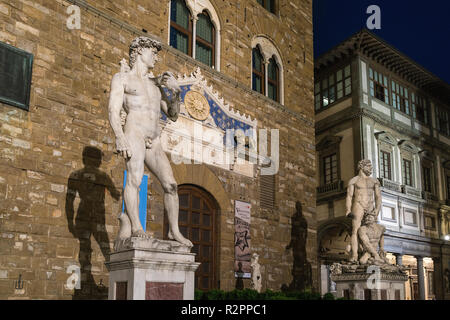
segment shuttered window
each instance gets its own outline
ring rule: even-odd
[[[275,175],[261,175],[260,178],[260,204],[261,208],[269,209],[273,209],[275,205]]]

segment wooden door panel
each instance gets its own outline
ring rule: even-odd
[[[178,187],[179,201],[179,222],[180,232],[193,243],[194,246],[190,252],[196,253],[196,261],[201,263],[195,274],[195,288],[206,291],[215,288],[215,273],[216,275],[215,261],[216,251],[215,220],[218,209],[214,199],[205,191],[195,186],[189,185],[182,185]],[[168,226],[165,220],[164,229],[164,235],[167,236]]]

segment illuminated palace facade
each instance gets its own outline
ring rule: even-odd
[[[350,219],[345,217],[345,202],[347,182],[357,174],[356,165],[360,159],[370,159],[374,169],[373,176],[380,180],[382,191],[382,207],[378,221],[386,227],[385,250],[392,262],[406,266],[409,278],[406,284],[406,299],[450,299],[450,253],[449,229],[450,221],[450,86],[369,31],[362,30],[318,58],[315,63],[316,158],[318,187],[317,193],[318,253],[320,269],[321,293],[332,292],[336,289],[329,276],[329,265],[346,257],[346,248],[349,243]]]

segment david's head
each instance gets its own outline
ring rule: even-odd
[[[366,160],[363,160],[359,161],[358,166],[358,171],[362,170],[363,171],[365,175],[370,176],[372,173],[373,168],[370,160],[364,159]]]
[[[158,59],[157,54],[162,48],[161,43],[157,41],[143,36],[141,36],[134,39],[130,45],[129,53],[130,59],[130,68],[132,68],[138,59],[144,63],[148,68],[153,68]]]

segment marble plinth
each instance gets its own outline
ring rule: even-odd
[[[407,275],[400,266],[390,265],[384,265],[380,266],[372,265],[351,265],[333,264],[331,268],[331,280],[336,283],[336,294],[338,298],[347,298],[359,300],[405,300],[405,283],[408,279]]]
[[[132,237],[115,244],[115,251],[110,255],[110,259],[105,264],[109,271],[109,292],[108,299],[113,300],[194,300],[194,275],[200,263],[195,262],[195,254],[190,252],[191,247],[186,246],[175,241],[136,238]]]

